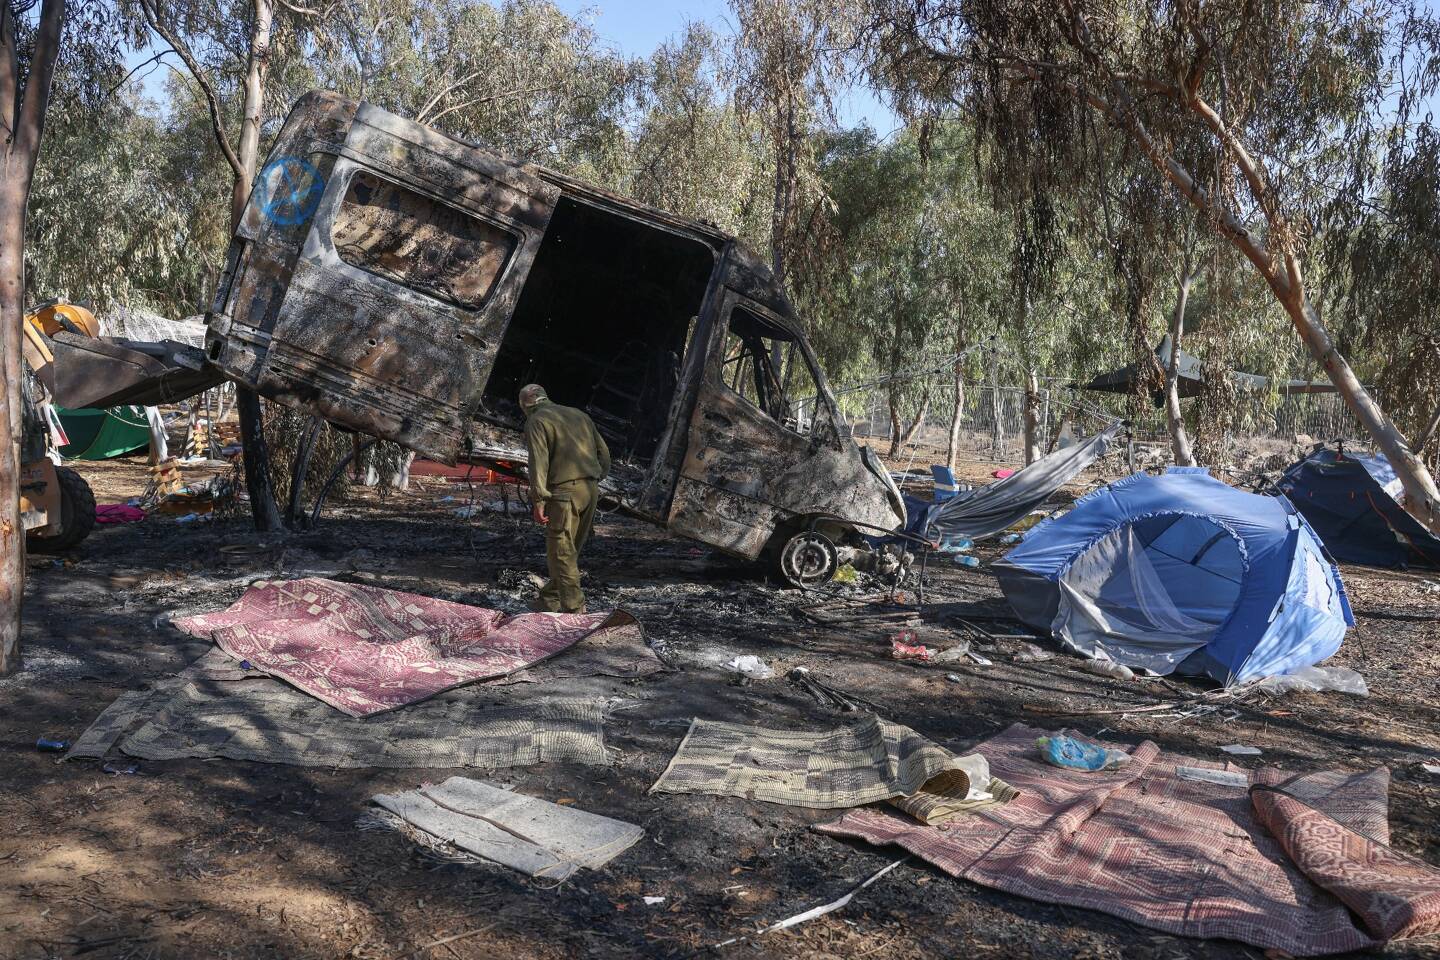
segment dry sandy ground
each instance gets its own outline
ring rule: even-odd
[[[819,726],[835,717],[780,679],[738,688],[718,666],[737,653],[758,653],[781,674],[797,665],[876,703],[889,715],[958,750],[1019,720],[1074,728],[1217,760],[1221,743],[1249,743],[1285,769],[1392,767],[1392,818],[1397,846],[1440,865],[1440,779],[1419,766],[1440,756],[1440,596],[1425,587],[1439,578],[1347,568],[1344,575],[1360,623],[1338,659],[1368,677],[1371,698],[1312,694],[1240,703],[1237,718],[1045,717],[1045,709],[1097,709],[1141,702],[1156,688],[1095,678],[1064,656],[1036,665],[1008,661],[1016,642],[1002,641],[993,666],[931,667],[890,660],[884,630],[821,628],[796,615],[802,596],[772,587],[756,571],[633,522],[607,518],[585,559],[592,609],[622,604],[634,611],[677,669],[639,682],[594,681],[592,695],[628,698],[605,727],[615,763],[605,768],[556,764],[494,772],[523,791],[641,824],[648,836],[604,869],[557,887],[501,868],[441,863],[397,834],[356,828],[370,796],[448,777],[447,770],[326,770],[224,761],[143,762],[135,775],[109,776],[93,762],[60,763],[33,748],[38,735],[74,739],[119,694],[174,671],[205,649],[163,622],[177,610],[215,609],[234,601],[248,580],[311,569],[477,604],[515,608],[528,596],[523,573],[543,570],[542,538],[529,524],[488,514],[463,522],[451,513],[465,488],[429,481],[385,501],[364,493],[330,511],[319,527],[229,564],[218,548],[257,541],[239,520],[183,526],[168,518],[99,531],[66,561],[32,558],[24,635],[29,668],[0,685],[0,958],[314,958],[678,957],[836,897],[894,857],[891,852],[819,836],[808,827],[834,814],[723,798],[646,794],[694,717]],[[915,958],[1259,958],[1260,950],[1166,936],[1107,916],[1028,901],[954,880],[912,859],[836,914],[723,954],[737,956]],[[943,646],[955,640],[943,614],[1004,615],[1005,604],[988,572],[936,567],[922,638]],[[144,483],[140,464],[81,465],[105,502],[135,495]],[[1392,947],[1396,957],[1437,956],[1439,942]]]

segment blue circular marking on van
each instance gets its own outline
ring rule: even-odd
[[[260,173],[262,194],[259,201],[259,208],[266,218],[279,225],[293,225],[305,222],[313,215],[318,207],[325,188],[324,178],[316,167],[301,157],[283,156],[269,162]]]

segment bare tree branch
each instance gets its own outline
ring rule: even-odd
[[[157,0],[138,0],[148,24],[170,47],[181,59],[201,90],[207,104],[216,141],[236,177],[243,178],[246,173],[226,133],[218,95],[185,41],[163,21],[158,8]]]
[[[426,122],[432,125],[444,116],[462,109],[483,104],[512,98],[534,93],[545,92],[554,89],[554,85],[539,85],[526,88],[522,88],[480,98],[476,98],[451,105],[430,117]]]

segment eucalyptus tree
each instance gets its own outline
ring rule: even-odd
[[[618,188],[641,201],[674,212],[711,222],[763,249],[769,243],[768,196],[772,188],[770,152],[765,142],[743,124],[726,82],[726,41],[703,23],[690,23],[674,38],[659,45],[643,65],[641,80],[634,88],[633,114],[628,124],[628,151]]]
[[[1315,182],[1333,182],[1347,164],[1368,162],[1366,131],[1388,107],[1392,79],[1409,57],[1432,61],[1438,29],[1434,16],[1401,0],[1362,4],[1339,0],[1318,4],[1297,0],[1190,0],[1174,4],[1081,0],[866,0],[871,22],[869,50],[874,76],[891,90],[902,112],[931,114],[964,106],[996,149],[994,173],[1029,172],[1037,161],[1049,172],[1052,187],[1081,172],[1095,174],[1102,156],[1121,154],[1129,165],[1149,167],[1195,210],[1212,233],[1248,260],[1378,447],[1390,458],[1404,487],[1406,508],[1430,529],[1440,531],[1440,495],[1428,470],[1352,369],[1322,321],[1305,277],[1311,233],[1322,212]],[[1421,99],[1436,88],[1433,73],[1416,78],[1410,93]]]
[[[737,28],[733,49],[734,97],[743,119],[762,130],[770,152],[773,180],[770,209],[770,245],[773,273],[783,283],[799,258],[813,251],[811,235],[819,228],[828,208],[825,185],[818,173],[817,134],[835,124],[834,97],[836,89],[846,82],[847,52],[853,43],[848,7],[819,0],[730,0]]]
[[[20,620],[24,582],[24,527],[19,513],[22,421],[21,342],[25,292],[24,253],[27,204],[44,129],[51,85],[66,19],[66,0],[44,0],[34,24],[27,18],[33,4],[6,0],[0,3],[0,124],[5,130],[0,146],[0,358],[3,362],[3,383],[0,390],[0,512],[0,676],[20,667]]]
[[[548,0],[502,0],[494,4],[469,0],[338,0],[320,16],[305,21],[300,61],[285,71],[283,100],[287,103],[308,88],[320,86],[366,101],[464,139],[479,142],[513,158],[566,168],[570,172],[595,179],[612,179],[623,136],[626,102],[640,78],[640,67],[608,46],[587,22],[564,12]]]

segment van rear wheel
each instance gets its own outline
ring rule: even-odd
[[[775,554],[776,570],[781,579],[792,586],[804,589],[822,586],[833,578],[839,567],[838,555],[834,542],[822,533],[806,530],[792,535]]]

